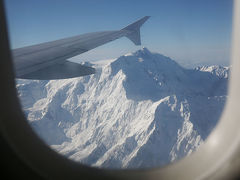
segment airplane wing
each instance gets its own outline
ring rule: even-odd
[[[77,63],[67,61],[67,59],[85,52],[112,41],[125,36],[131,40],[135,45],[141,45],[140,32],[140,28],[145,21],[150,17],[146,16],[141,19],[130,25],[120,30],[114,31],[108,31],[89,33],[72,37],[54,41],[48,42],[26,47],[16,49],[12,50],[12,52],[16,74],[16,78],[29,79],[49,80],[52,79],[64,79],[93,74],[95,73],[95,69],[91,67],[84,66]]]

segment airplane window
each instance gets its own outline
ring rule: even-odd
[[[186,0],[180,1],[176,0],[122,1],[95,0],[89,1],[33,1],[27,0],[17,1],[9,0],[5,1],[12,52],[16,73],[16,86],[23,110],[30,125],[42,139],[46,143],[57,152],[73,160],[89,166],[114,169],[125,168],[150,168],[162,166],[180,159],[194,152],[207,138],[216,125],[222,113],[227,97],[229,73],[231,66],[229,61],[232,25],[232,0],[204,0],[198,1]]]

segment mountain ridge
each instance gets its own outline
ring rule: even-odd
[[[30,124],[39,136],[56,151],[74,160],[88,165],[106,168],[147,168],[161,166],[179,159],[195,151],[198,147],[207,137],[216,124],[220,116],[227,97],[228,70],[217,66],[212,68],[206,67],[191,69],[185,69],[168,57],[155,53],[151,53],[147,48],[143,49],[104,63],[86,63],[90,66],[96,67],[96,74],[78,78],[62,80],[42,81],[35,81],[17,80],[17,87],[24,111]]]

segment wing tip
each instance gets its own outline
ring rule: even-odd
[[[122,29],[122,30],[127,31],[129,32],[126,35],[127,38],[131,40],[134,44],[138,46],[139,45],[141,45],[140,29],[140,27],[152,16],[144,16],[144,17],[138,20]]]

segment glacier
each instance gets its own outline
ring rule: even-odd
[[[94,75],[70,79],[45,81],[16,79],[16,85],[23,110],[31,126],[35,131],[52,149],[73,160],[90,166],[115,169],[120,168],[151,168],[165,165],[192,153],[203,143],[218,122],[227,99],[227,91],[229,68],[218,66],[205,66],[192,69],[186,69],[170,58],[157,53],[150,52],[147,47],[112,60],[83,63],[97,69]]]

